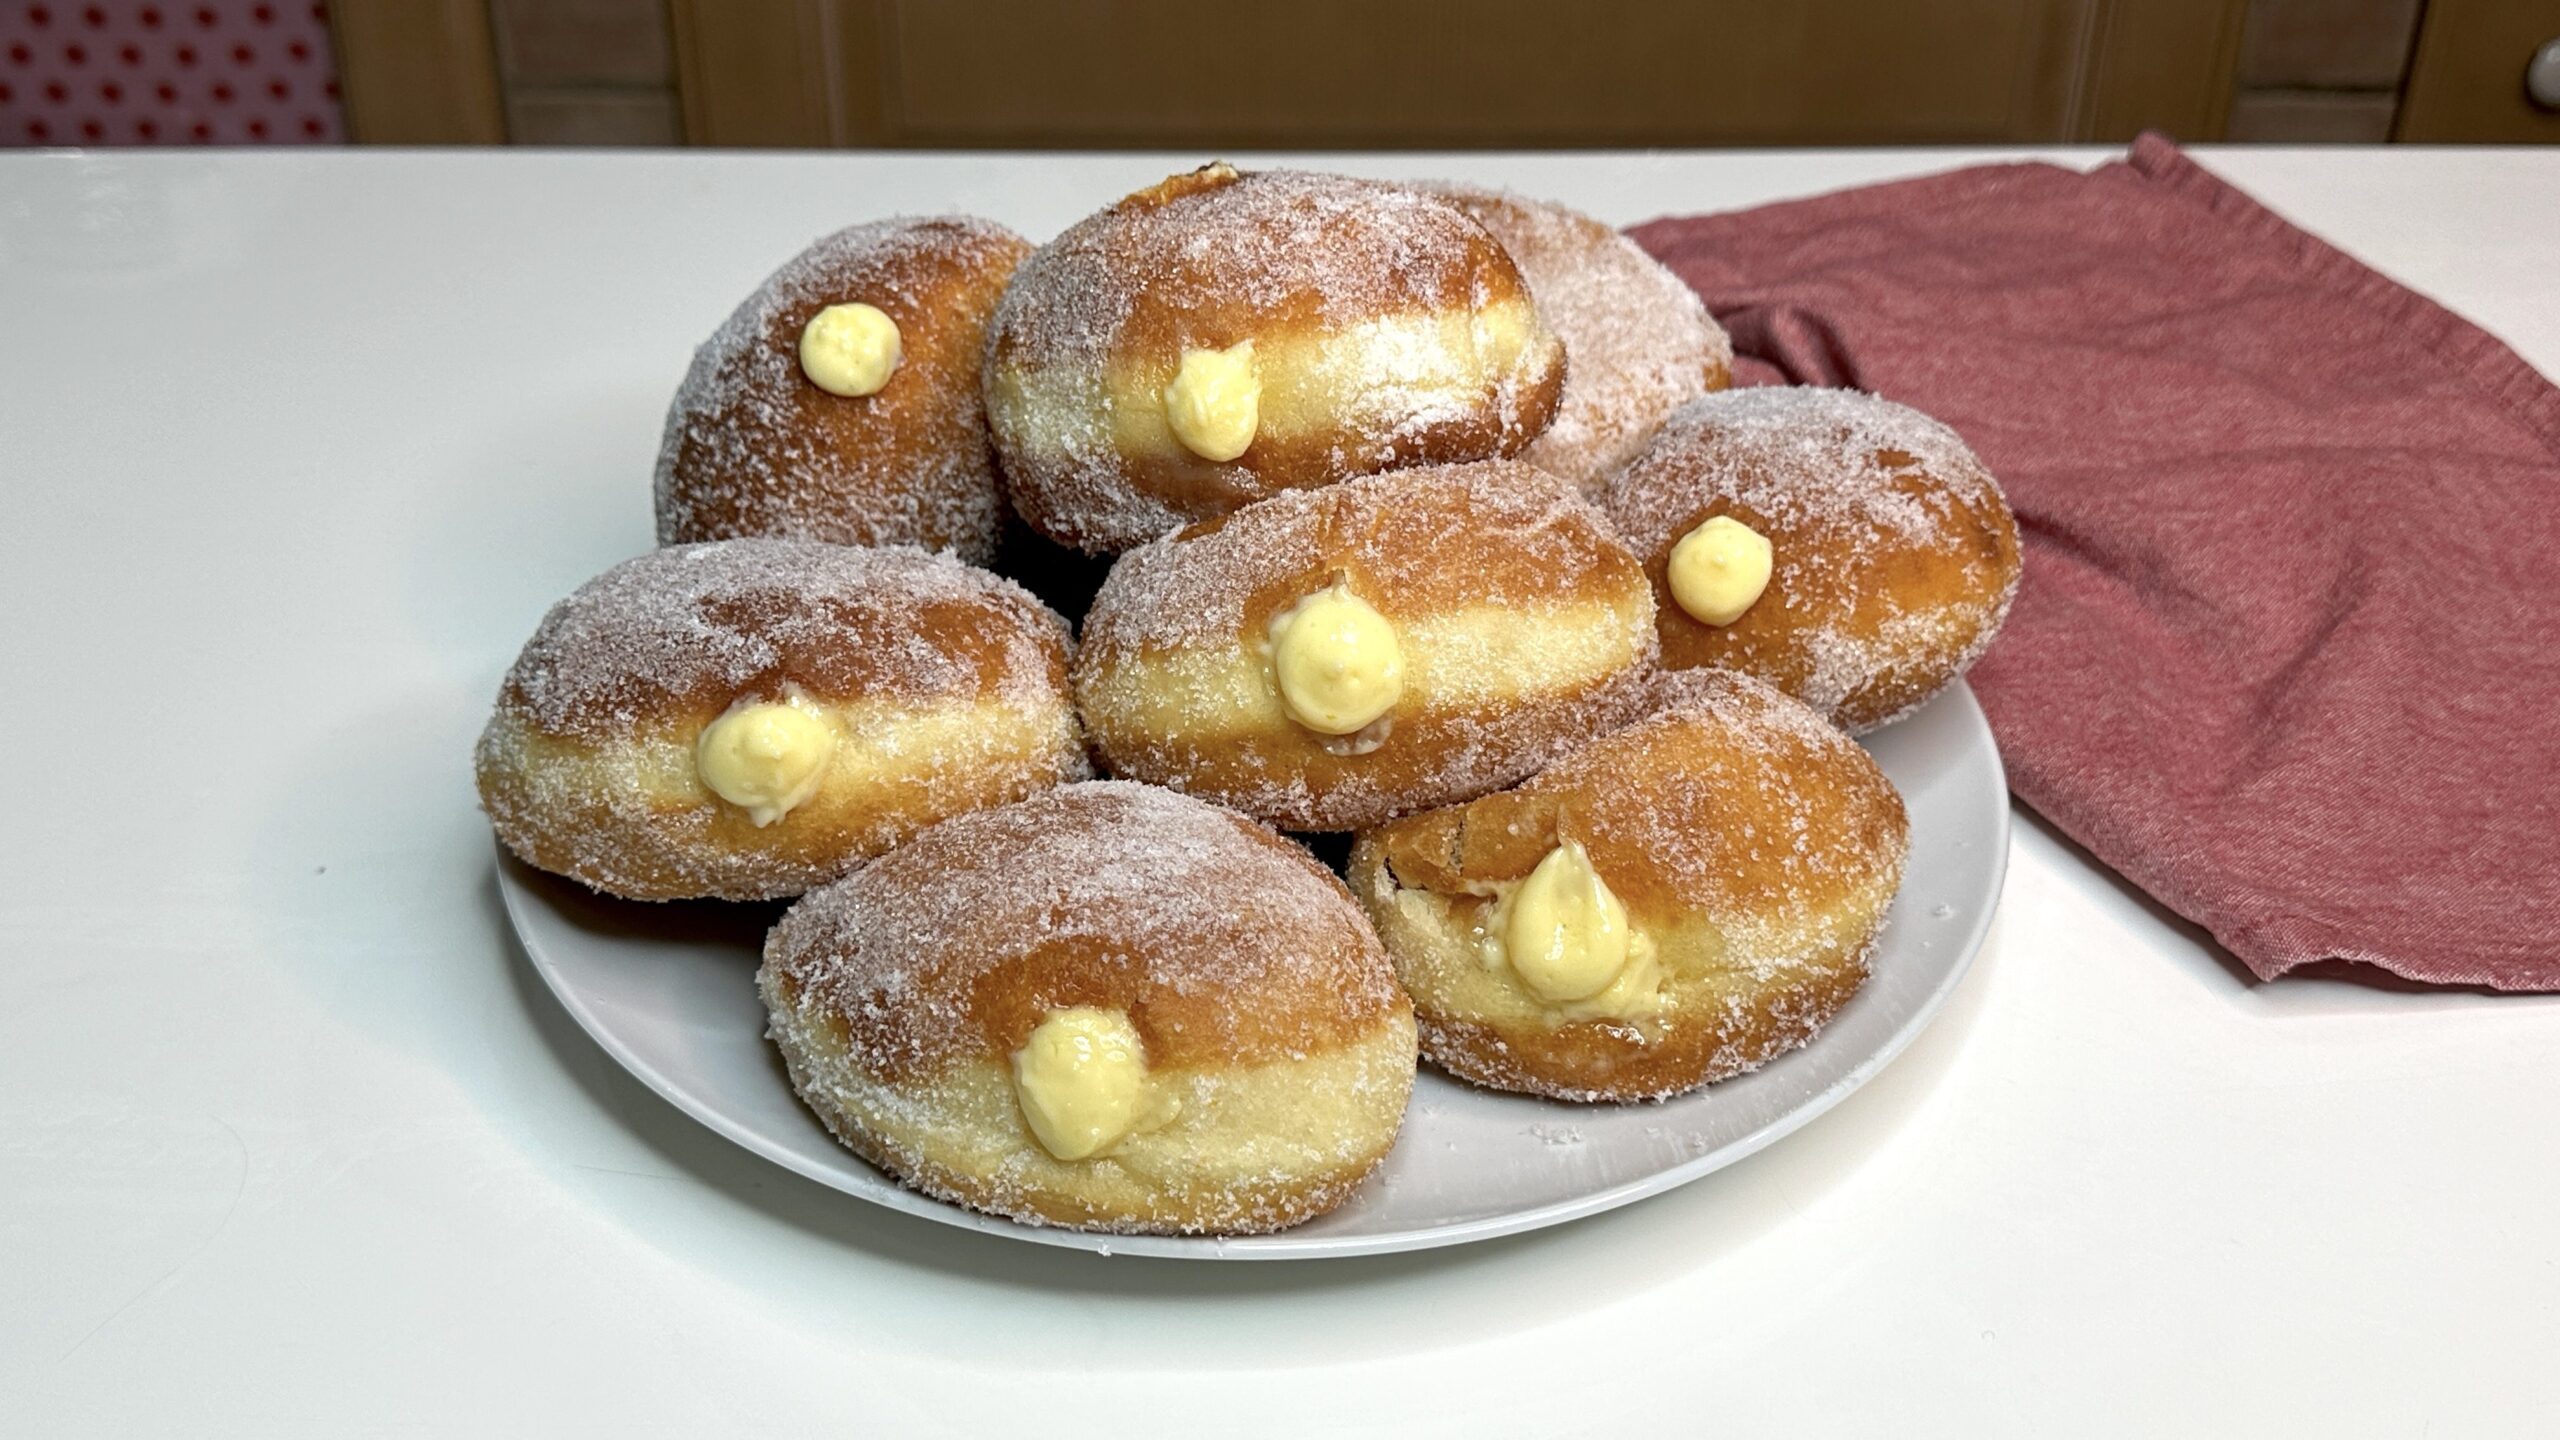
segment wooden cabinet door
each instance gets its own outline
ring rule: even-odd
[[[2560,41],[2560,4],[2552,0],[2430,0],[2423,18],[2394,138],[2413,143],[2463,143],[2560,142],[2560,109],[2536,103],[2527,90],[2526,70],[2541,47]]]

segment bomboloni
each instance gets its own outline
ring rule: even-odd
[[[1454,1075],[1491,1088],[1585,1102],[1664,1098],[1748,1069],[1809,1040],[1856,992],[1903,869],[1908,827],[1901,799],[1864,750],[1812,710],[1759,682],[1726,670],[1690,670],[1658,676],[1649,717],[1583,748],[1517,788],[1391,822],[1356,839],[1348,872],[1417,1008],[1424,1055]]]
[[[1276,497],[1121,555],[1090,608],[1074,680],[1079,706],[1099,758],[1111,772],[1212,798],[1291,830],[1352,829],[1510,784],[1633,714],[1655,653],[1653,599],[1641,568],[1569,482],[1514,460],[1412,469]]]
[[[1564,387],[1565,349],[1541,321],[1520,271],[1489,233],[1448,202],[1402,185],[1293,171],[1244,172],[1216,164],[1140,192],[1073,227],[1024,261],[996,310],[983,374],[989,417],[1016,510],[1049,539],[1091,552],[1115,552],[1275,494],[1405,466],[1515,455],[1549,426]]]
[[[949,821],[794,905],[770,935],[758,981],[795,1089],[844,1145],[926,1194],[1020,1220],[1118,1232],[1249,1233],[1282,1229],[1338,1206],[1384,1157],[1399,1131],[1417,1065],[1413,1016],[1375,937],[1339,880],[1287,839],[1230,811],[1148,786],[1094,781]]]
[[[842,230],[815,243],[762,284],[698,350],[667,416],[656,474],[657,536],[665,544],[745,537],[814,539],[846,544],[913,544],[984,564],[995,552],[1005,508],[985,419],[979,370],[988,318],[1029,243],[1003,226],[967,216],[885,220]]]
[[[511,668],[474,756],[481,800],[504,844],[525,862],[628,899],[766,899],[800,894],[940,820],[1090,774],[1067,687],[1067,624],[1013,583],[942,554],[782,540],[736,540],[666,548],[615,566],[553,607]]]
[[[1998,484],[1952,429],[1908,407],[1851,390],[1775,387],[1712,393],[1674,412],[1644,451],[1612,481],[1602,504],[1656,585],[1663,666],[1724,666],[1762,678],[1856,733],[1878,727],[1914,710],[1960,676],[1993,640],[2016,594],[2021,565],[2017,526]]]

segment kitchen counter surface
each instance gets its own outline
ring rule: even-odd
[[[977,210],[1039,237],[1193,157],[466,153],[0,155],[0,752],[11,760],[0,865],[0,1432],[33,1437],[671,1434],[1412,1435],[2535,1435],[2560,1422],[2559,1003],[2312,978],[2257,985],[2201,937],[2023,814],[2000,916],[1978,965],[1935,1025],[1877,1081],[1773,1149],[1672,1194],[1563,1228],[1460,1249],[1367,1260],[1245,1266],[1103,1258],[996,1241],[860,1205],[735,1148],[655,1098],[586,1040],[531,974],[501,914],[467,756],[502,668],[552,599],[651,541],[647,484],[665,405],[692,347],[775,264],[822,230],[892,212]],[[2202,150],[2200,158],[2292,217],[2560,370],[2560,151],[2392,151]],[[1338,169],[1490,179],[1620,220],[1749,204],[1987,158],[1967,151],[1329,157]]]

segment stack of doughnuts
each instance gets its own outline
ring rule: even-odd
[[[996,223],[958,215],[857,224],[792,257],[700,347],[668,413],[654,489],[660,549],[606,570],[550,610],[507,673],[474,757],[482,808],[517,859],[625,900],[788,901],[756,977],[791,1084],[842,1144],[923,1193],[1026,1223],[1145,1233],[1260,1233],[1340,1206],[1395,1145],[1420,1060],[1487,1089],[1593,1104],[1665,1098],[1751,1068],[1811,1039],[1859,991],[1899,882],[1908,832],[1900,797],[1853,739],[1949,686],[1997,631],[2018,582],[2017,533],[1995,482],[1952,430],[1877,397],[1829,390],[1729,390],[1732,348],[1690,290],[1613,230],[1570,209],[1493,190],[1210,165],[1127,195],[1037,248]],[[1076,551],[1109,570],[1079,616],[1041,602]],[[1283,832],[1350,832],[1345,875]]]

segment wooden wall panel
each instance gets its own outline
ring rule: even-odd
[[[1567,146],[2017,142],[2122,138],[2150,124],[2196,139],[2219,134],[2244,0],[1805,0],[1797,4],[1663,3],[1646,0],[1300,0],[1285,6],[1201,7],[1196,0],[673,0],[690,132],[699,143],[1164,148]]]
[[[1185,136],[1196,146],[1624,144],[1922,137],[2001,139],[2030,131],[2051,118],[2018,114],[2006,81],[2049,7],[2010,0],[1942,0],[1929,6],[1556,4],[1551,0],[1464,0],[1461,4],[1307,0],[1288,6],[1234,8],[1210,32],[1188,0],[1132,0],[1112,7],[1109,25],[1074,23],[1081,6],[1043,7],[965,0],[896,6],[892,62],[901,139],[930,144],[1135,145]]]

